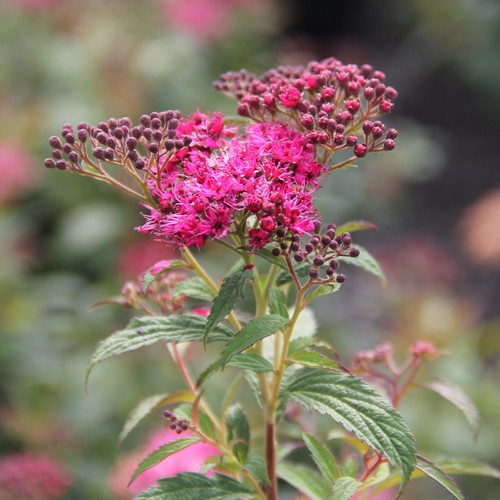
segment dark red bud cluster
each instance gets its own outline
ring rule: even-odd
[[[360,158],[373,151],[391,150],[395,147],[394,137],[388,137],[376,143],[371,142],[357,143],[364,133],[360,126],[366,121],[391,112],[397,93],[395,89],[385,84],[385,74],[368,66],[345,65],[333,57],[318,62],[314,61],[304,66],[282,66],[271,70],[258,77],[245,70],[225,73],[214,84],[215,88],[237,99],[239,103],[237,110],[240,115],[260,121],[272,121],[278,112],[294,119],[298,127],[304,130],[306,138],[311,144],[321,146],[332,152],[339,149],[352,148],[354,155]]]
[[[76,129],[71,125],[67,124],[62,127],[61,138],[54,136],[50,137],[49,143],[52,148],[52,157],[44,160],[45,167],[85,172],[85,165],[95,166],[102,162],[122,165],[129,164],[139,170],[143,169],[148,163],[152,155],[159,156],[176,151],[188,146],[191,142],[191,137],[185,135],[179,136],[177,129],[181,115],[179,111],[168,110],[141,116],[139,125],[133,126],[131,119],[126,117],[118,119],[111,118],[94,126],[84,122],[77,125]]]
[[[172,412],[167,410],[163,412],[163,416],[169,423],[169,429],[174,430],[178,435],[186,431],[190,428],[190,421],[186,419],[180,419],[175,416]]]

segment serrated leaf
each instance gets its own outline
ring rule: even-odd
[[[257,481],[260,484],[266,486],[270,484],[269,476],[268,476],[266,464],[264,458],[260,456],[252,456],[247,458],[243,468],[249,472]]]
[[[320,475],[316,471],[309,467],[303,465],[288,463],[280,463],[277,467],[277,473],[278,477],[284,480],[301,492],[307,495],[312,500],[324,500],[329,492],[329,487]]]
[[[416,468],[423,472],[427,476],[434,480],[442,486],[458,500],[464,500],[464,498],[458,487],[453,479],[449,476],[439,467],[435,464],[429,460],[425,459],[424,457],[418,456],[417,459]]]
[[[142,284],[143,292],[147,293],[148,290],[153,281],[163,274],[173,269],[181,267],[190,267],[185,261],[179,260],[165,260],[157,263],[144,273]]]
[[[256,252],[255,251],[255,255],[257,255],[263,258],[269,262],[277,266],[286,271],[288,271],[288,267],[286,262],[282,256],[274,256],[270,250],[266,248],[263,248]]]
[[[341,283],[334,283],[330,284],[326,284],[318,286],[311,291],[306,297],[306,302],[309,304],[314,300],[323,296],[339,291],[341,287]]]
[[[147,346],[159,341],[166,342],[185,342],[202,341],[205,336],[205,329],[206,319],[198,315],[173,315],[168,317],[152,317],[148,316],[132,319],[124,330],[120,330],[99,343],[91,358],[86,374],[85,387],[87,387],[90,374],[96,364],[106,359]],[[205,340],[208,342],[227,340],[233,337],[233,331],[223,325],[218,325]]]
[[[255,494],[245,486],[237,481],[227,476],[216,474],[212,477],[208,477],[196,473],[184,472],[172,477],[160,479],[157,486],[150,488],[138,496],[136,500],[198,500],[202,499],[207,500],[247,500],[254,498]]]
[[[197,277],[193,277],[185,280],[179,283],[174,289],[174,295],[184,295],[191,298],[196,299],[208,301],[212,301],[214,297],[214,294],[208,285],[201,278]]]
[[[263,373],[273,371],[273,367],[271,363],[267,360],[261,356],[255,353],[242,353],[234,356],[232,358],[226,365],[227,366],[242,368],[248,370],[250,370],[256,373]]]
[[[470,460],[458,459],[440,459],[434,461],[441,469],[450,474],[459,474],[480,476],[489,477],[500,479],[500,470],[485,464]]]
[[[356,492],[361,485],[362,484],[351,477],[339,477],[335,482],[333,486],[332,492],[324,500],[349,500]]]
[[[295,363],[305,367],[314,368],[320,368],[330,370],[338,371],[340,367],[339,363],[319,353],[314,351],[303,350],[294,353],[287,358]]]
[[[463,413],[475,437],[479,431],[480,419],[478,410],[472,401],[461,388],[449,382],[438,379],[433,379],[425,383],[415,384],[415,385],[429,390],[436,393],[450,402]]]
[[[362,380],[352,375],[346,373],[316,369],[308,371],[294,379],[284,392],[290,398],[300,403],[307,409],[330,415],[334,420],[350,431],[376,451],[384,454],[392,465],[401,469],[403,475],[402,490],[408,481],[415,464],[415,443],[414,438],[403,419],[378,393]]]
[[[269,298],[269,309],[271,314],[277,314],[285,318],[285,319],[289,319],[289,314],[288,309],[286,305],[285,295],[284,295],[283,291],[277,288],[273,287],[270,291]]]
[[[212,305],[210,313],[207,319],[205,330],[205,337],[209,334],[211,330],[231,312],[237,302],[243,298],[245,284],[252,278],[252,271],[243,267],[234,273],[224,279],[220,288],[219,293],[214,299]]]
[[[179,391],[171,394],[159,394],[151,396],[141,401],[129,414],[118,439],[118,443],[121,443],[130,432],[154,409],[174,403],[185,402],[183,403],[192,402],[194,398],[191,393],[184,391]]]
[[[245,378],[255,398],[260,409],[263,410],[264,408],[262,397],[260,389],[259,380],[257,376],[254,372],[247,371],[245,374]]]
[[[338,260],[348,264],[353,265],[360,268],[373,275],[380,279],[380,280],[385,287],[387,282],[386,277],[380,265],[371,253],[370,253],[364,248],[357,244],[355,245],[360,251],[359,257],[338,257]]]
[[[240,464],[244,464],[248,454],[250,435],[250,428],[245,414],[239,404],[235,404],[228,409],[226,413],[225,420],[227,431],[227,439],[228,443],[232,448],[234,455]]]
[[[322,475],[331,486],[338,479],[340,475],[335,459],[328,448],[311,435],[303,434],[303,439],[313,459]]]
[[[353,220],[345,223],[339,226],[338,226],[336,230],[337,234],[341,234],[345,232],[350,232],[350,233],[361,230],[373,230],[378,229],[378,226],[368,221],[364,220]]]
[[[305,350],[306,348],[311,346],[314,345],[314,340],[310,337],[300,337],[293,339],[290,343],[288,351],[289,356],[293,355],[294,354],[299,351]]]
[[[219,361],[221,366],[226,365],[232,357],[242,352],[253,345],[260,340],[273,334],[285,326],[288,321],[280,315],[267,315],[258,317],[253,319],[228,342],[222,353]]]
[[[308,276],[308,272],[311,266],[308,262],[295,263],[294,261],[294,266],[295,272],[298,278],[303,278]],[[278,273],[276,280],[276,285],[281,286],[292,282],[292,277],[287,267],[287,270],[283,270]]]
[[[146,457],[139,465],[135,471],[129,483],[129,485],[141,474],[145,471],[153,467],[172,455],[200,441],[200,439],[196,437],[189,437],[175,440],[165,444]]]

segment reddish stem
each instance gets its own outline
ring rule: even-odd
[[[274,421],[266,422],[266,460],[267,470],[270,482],[270,484],[266,491],[267,500],[277,500],[277,486],[276,463],[276,448],[275,425]]]

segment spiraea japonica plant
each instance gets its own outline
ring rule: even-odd
[[[427,474],[457,498],[463,497],[448,472],[497,475],[490,467],[462,461],[432,462],[416,453],[414,437],[396,407],[411,386],[424,386],[455,403],[476,431],[478,416],[472,403],[459,389],[442,381],[416,382],[420,365],[440,355],[430,343],[419,342],[411,346],[407,361],[400,365],[394,361],[389,344],[357,355],[350,367],[342,363],[333,339],[325,340],[305,333],[303,317],[310,317],[309,303],[340,292],[348,266],[356,265],[384,280],[382,270],[370,253],[354,242],[351,233],[372,227],[370,223],[357,221],[338,224],[323,220],[314,202],[333,171],[356,167],[355,161],[368,155],[393,150],[398,133],[379,119],[391,111],[398,92],[385,83],[385,75],[369,66],[345,65],[334,58],[301,66],[275,68],[258,77],[245,71],[225,73],[214,87],[237,100],[237,118],[197,111],[185,117],[173,109],[141,116],[135,126],[129,118],[111,119],[98,124],[63,125],[61,137],[51,137],[52,157],[45,160],[45,166],[94,178],[106,182],[140,201],[145,222],[135,230],[151,234],[178,252],[178,258],[157,262],[137,281],[126,282],[119,297],[110,300],[140,312],[126,327],[100,342],[91,359],[86,378],[99,361],[152,344],[167,344],[170,362],[177,366],[183,386],[173,393],[149,396],[133,410],[120,436],[121,441],[147,414],[156,411],[160,420],[178,436],[143,458],[131,479],[131,483],[149,468],[200,442],[213,446],[217,453],[209,457],[199,472],[184,472],[160,479],[158,484],[139,494],[139,499],[276,499],[286,483],[311,499],[373,498],[378,492],[399,485],[399,495],[411,479]],[[196,256],[207,245],[219,245],[225,257],[234,256],[226,276],[216,276],[200,264]],[[212,343],[202,367],[190,365],[185,348],[192,343],[203,349]],[[215,405],[206,382],[216,376],[227,389],[225,397]],[[315,412],[328,421],[329,435],[304,423]],[[290,454],[302,448],[308,458],[304,464],[290,458]],[[239,309],[243,297],[253,306],[253,311]],[[249,403],[242,387],[251,389],[255,403]]]

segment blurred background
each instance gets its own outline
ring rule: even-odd
[[[498,138],[500,134],[500,3],[495,0],[409,0],[405,2],[264,0],[0,0],[0,498],[102,500],[128,497],[107,487],[109,474],[121,456],[138,446],[148,431],[162,423],[156,414],[117,450],[116,440],[128,412],[145,396],[175,388],[175,380],[162,354],[152,348],[109,361],[95,369],[88,394],[82,389],[85,369],[96,342],[125,325],[130,314],[115,305],[88,311],[89,304],[119,293],[122,283],[168,255],[166,249],[132,230],[142,221],[136,203],[91,180],[44,169],[42,160],[51,153],[46,138],[59,134],[62,123],[97,122],[113,117],[129,116],[135,121],[143,113],[172,108],[183,112],[221,110],[233,115],[235,104],[210,87],[220,73],[244,67],[258,74],[277,64],[299,64],[332,55],[346,63],[369,64],[387,73],[388,82],[400,92],[389,123],[401,132],[395,152],[368,158],[359,171],[343,170],[328,180],[319,203],[328,223],[367,218],[381,229],[356,236],[382,262],[390,284],[385,289],[373,278],[350,268],[343,293],[319,300],[315,311],[323,334],[333,341],[346,364],[357,352],[390,340],[401,360],[414,340],[428,339],[450,354],[430,364],[423,377],[437,375],[462,387],[478,406],[483,424],[476,443],[460,411],[434,395],[415,388],[402,407],[424,455],[441,454],[476,459],[500,467],[500,187]],[[483,478],[457,478],[467,498],[497,499],[499,483]],[[419,480],[409,487],[405,498],[451,498],[429,480]],[[216,252],[208,250],[208,259],[217,260]]]

